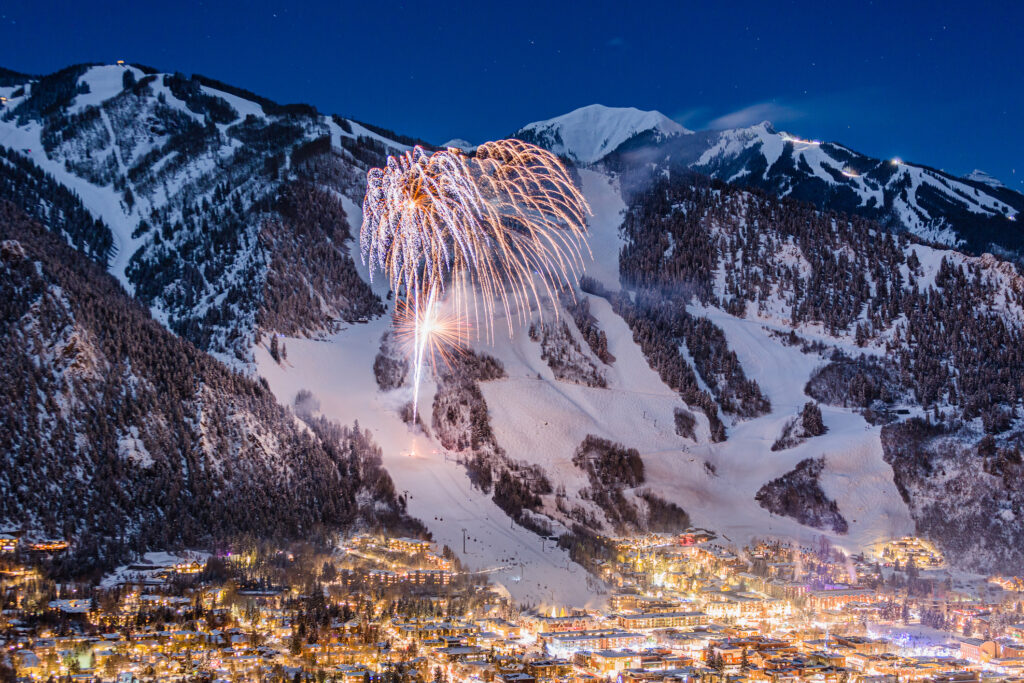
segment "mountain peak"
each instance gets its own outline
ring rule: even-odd
[[[962,177],[965,179],[972,181],[979,182],[994,188],[1002,188],[1006,187],[1004,183],[988,173],[980,169],[976,169]]]
[[[692,133],[690,131],[658,111],[645,111],[630,107],[610,107],[599,104],[592,104],[551,119],[528,124],[514,134],[519,137],[543,146],[558,154],[565,155],[580,163],[594,163],[613,151],[629,139],[639,134],[652,134],[662,139]]]
[[[454,138],[441,145],[442,148],[449,148],[453,147],[468,152],[474,150],[477,146],[466,140],[461,138]]]

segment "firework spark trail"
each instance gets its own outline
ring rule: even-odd
[[[396,314],[402,305],[410,312],[413,331],[414,386],[414,416],[425,353],[438,327],[437,305],[446,292],[451,291],[456,318],[480,321],[488,339],[493,339],[493,321],[498,310],[504,312],[510,335],[514,317],[525,323],[532,304],[540,305],[544,295],[553,299],[555,292],[576,282],[586,252],[585,221],[590,209],[561,162],[550,152],[517,140],[503,140],[482,144],[471,158],[453,147],[428,155],[420,146],[387,161],[386,168],[369,170],[360,237],[363,261],[385,273],[396,296]]]
[[[419,389],[424,367],[428,361],[431,367],[436,367],[439,358],[447,367],[452,365],[455,354],[465,347],[468,342],[468,330],[464,318],[441,311],[441,304],[437,299],[437,289],[432,288],[423,305],[414,307],[412,303],[407,301],[396,309],[394,322],[398,339],[408,349],[413,361],[413,420],[417,415]]]
[[[418,418],[417,405],[425,353],[431,341],[439,341],[435,334],[435,330],[437,326],[436,309],[437,304],[436,299],[437,291],[436,287],[432,287],[421,313],[414,307],[412,311],[414,318],[414,381],[413,388],[414,402],[413,419]]]

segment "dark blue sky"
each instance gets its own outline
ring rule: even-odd
[[[0,9],[0,66],[40,74],[75,62],[124,60],[218,78],[283,102],[301,101],[439,143],[456,136],[478,142],[506,135],[522,125],[592,103],[660,110],[691,128],[774,120],[777,127],[810,137],[840,141],[860,151],[882,157],[899,156],[961,174],[980,166],[1016,189],[1024,189],[1024,2],[900,2],[896,1],[740,2],[523,2],[301,2],[253,0],[244,3],[70,2],[6,2]]]

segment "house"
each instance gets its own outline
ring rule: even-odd
[[[44,673],[43,663],[33,650],[18,650],[13,653],[12,658],[17,671],[20,675],[33,677],[42,676]]]
[[[975,663],[984,663],[999,655],[999,646],[995,641],[972,638],[963,638],[960,643],[960,654],[963,658]]]
[[[843,588],[839,589],[808,590],[808,604],[812,609],[821,610],[829,610],[842,607],[852,602],[870,602],[874,597],[874,593],[871,589],[863,588]]]
[[[858,653],[873,655],[883,654],[890,651],[891,646],[887,641],[880,639],[872,639],[859,636],[844,636],[838,635],[834,637],[835,642]]]
[[[593,651],[640,647],[646,640],[645,636],[639,633],[622,631],[618,629],[601,629],[595,630],[541,634],[541,638],[548,652],[555,655],[569,654],[584,651]]]
[[[666,628],[690,627],[708,624],[708,615],[702,612],[692,611],[675,611],[673,612],[653,612],[634,614],[621,614],[617,616],[618,625],[622,628],[628,630],[648,630]]]
[[[532,661],[528,663],[526,669],[528,673],[538,680],[544,680],[561,679],[571,674],[573,670],[572,664],[569,660],[563,659],[543,659]]]
[[[1024,675],[1024,658],[1016,657],[1001,657],[991,659],[987,664],[990,669],[1005,676],[1010,676],[1019,677]]]
[[[508,672],[497,674],[496,679],[501,683],[536,683],[536,679],[532,676],[526,673],[520,672]]]
[[[430,542],[425,540],[405,537],[399,538],[389,538],[387,542],[387,548],[391,551],[412,554],[426,554],[430,549]]]
[[[979,679],[978,671],[957,670],[953,670],[940,673],[932,676],[933,683],[976,683]]]
[[[438,569],[416,569],[409,572],[404,576],[405,580],[412,584],[421,585],[448,585],[451,581],[451,572]]]
[[[522,634],[522,630],[520,626],[514,623],[501,618],[488,619],[484,622],[487,627],[504,638],[509,639],[515,639],[520,638]]]
[[[618,650],[599,650],[591,653],[591,668],[596,672],[604,675],[613,674],[617,674],[625,670],[639,667],[640,663],[640,656],[637,652]]]
[[[481,647],[469,645],[462,645],[437,648],[433,651],[443,662],[476,662],[486,660],[488,651]]]
[[[28,547],[31,551],[41,553],[53,553],[62,551],[67,549],[69,545],[67,541],[58,539],[47,539],[38,542],[30,543]]]
[[[9,534],[0,534],[0,554],[5,553],[12,553],[16,552],[18,546],[19,540],[17,537]],[[6,98],[0,98],[1,100]]]
[[[594,628],[597,623],[593,617],[587,614],[575,615],[567,616],[554,616],[534,615],[528,618],[528,626],[534,633],[545,634],[557,632],[580,631]]]

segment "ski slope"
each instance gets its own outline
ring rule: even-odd
[[[912,533],[913,522],[893,482],[891,468],[883,461],[879,427],[873,427],[850,410],[821,406],[828,433],[780,453],[769,450],[788,419],[797,415],[808,400],[802,389],[813,370],[824,362],[816,355],[809,356],[770,337],[760,322],[738,319],[713,309],[699,311],[721,327],[749,377],[756,379],[772,403],[773,411],[764,417],[729,424],[727,442],[711,444],[705,417],[698,415],[697,443],[674,432],[673,408],[686,406],[651,370],[626,325],[603,299],[591,298],[592,312],[608,335],[609,350],[617,359],[608,372],[608,388],[593,388],[555,380],[536,345],[524,335],[498,342],[488,351],[504,362],[508,378],[480,385],[489,406],[501,406],[490,415],[498,441],[512,457],[540,465],[571,494],[587,484],[584,472],[571,463],[572,453],[589,433],[639,449],[646,468],[646,488],[686,509],[695,525],[717,530],[740,546],[753,538],[769,535],[811,542],[824,533],[837,546],[856,552],[884,539]],[[774,515],[759,506],[754,497],[763,484],[790,471],[804,458],[825,456],[826,467],[821,484],[826,494],[835,500],[850,524],[849,533],[842,536],[803,526],[794,520]]]
[[[591,310],[608,337],[609,349],[617,360],[607,371],[608,388],[594,388],[557,380],[522,326],[511,338],[499,334],[492,344],[478,342],[475,347],[502,360],[508,377],[481,383],[497,440],[511,458],[542,466],[554,486],[564,486],[571,499],[587,483],[585,473],[571,463],[573,451],[589,433],[639,449],[647,472],[645,488],[685,508],[696,525],[714,529],[736,544],[767,535],[811,543],[824,533],[838,546],[857,552],[884,538],[909,534],[914,526],[882,457],[879,431],[850,410],[821,406],[828,433],[776,454],[769,450],[787,420],[797,414],[807,400],[802,388],[822,359],[784,345],[769,335],[766,321],[735,318],[716,309],[692,309],[721,327],[749,377],[756,379],[772,402],[773,412],[758,419],[728,423],[729,441],[712,445],[705,417],[698,415],[697,441],[676,435],[672,411],[685,405],[649,366],[626,324],[603,298],[590,297]],[[369,428],[384,451],[384,463],[400,492],[409,492],[409,513],[424,521],[437,541],[450,546],[473,571],[500,568],[491,575],[519,601],[544,604],[585,605],[601,601],[581,568],[571,563],[564,552],[543,547],[540,537],[514,524],[484,493],[472,487],[462,467],[427,435],[404,424],[397,413],[411,397],[409,388],[380,393],[371,370],[381,337],[391,322],[387,316],[370,323],[348,327],[325,341],[285,338],[289,359],[278,366],[263,346],[254,350],[258,368],[282,403],[290,403],[300,388],[312,391],[319,400],[323,416]],[[753,498],[760,486],[792,469],[802,458],[822,456],[827,460],[821,484],[827,495],[836,500],[851,529],[843,537],[811,528],[764,510]],[[611,288],[619,288],[617,261],[623,205],[616,183],[599,171],[581,170],[582,188],[595,213],[590,224],[593,259],[586,272]],[[436,386],[428,379],[421,390],[420,405],[429,406]],[[355,233],[361,218],[359,208],[347,201],[345,207]],[[383,296],[388,287],[378,274],[373,287]]]
[[[373,362],[379,348],[381,336],[391,327],[390,315],[365,324],[349,326],[325,340],[283,338],[289,358],[278,366],[263,345],[253,349],[258,371],[266,379],[280,402],[290,404],[300,389],[309,390],[319,399],[321,415],[348,425],[357,420],[362,428],[368,428],[383,451],[383,464],[393,479],[397,491],[408,495],[408,512],[426,525],[437,543],[449,546],[471,571],[489,571],[489,577],[519,602],[546,605],[599,605],[604,597],[588,585],[593,580],[563,552],[525,528],[513,524],[488,495],[472,486],[461,464],[437,442],[401,421],[398,411],[413,397],[408,386],[386,393],[379,390],[373,372]],[[420,391],[421,412],[429,423],[429,408],[437,385],[427,376]],[[346,197],[342,199],[353,235],[358,234],[362,218],[361,208]],[[378,296],[387,297],[388,280],[377,272],[371,285]],[[369,270],[355,257],[360,276],[369,281]]]
[[[404,424],[399,417],[400,407],[412,397],[407,388],[385,393],[378,391],[372,368],[381,335],[391,324],[388,316],[369,323],[350,327],[323,341],[287,338],[288,360],[278,366],[263,346],[254,350],[258,369],[282,403],[290,403],[300,389],[310,390],[320,402],[320,414],[343,423],[359,422],[383,449],[383,463],[399,491],[408,495],[408,512],[425,523],[437,543],[450,546],[470,569],[478,571],[502,567],[489,576],[505,587],[518,602],[583,605],[600,600],[587,586],[587,574],[561,550],[543,549],[540,537],[522,527],[514,526],[488,495],[471,486],[463,468],[430,438]],[[435,388],[432,382],[424,381],[421,402],[428,406]],[[463,529],[467,538],[463,553]]]
[[[618,255],[624,243],[619,231],[626,210],[626,206],[619,190],[618,180],[614,179],[603,173],[579,168],[582,190],[589,203],[592,213],[588,222],[588,242],[593,260],[586,263],[586,274],[602,283],[609,291],[619,291],[621,287],[619,278]]]

